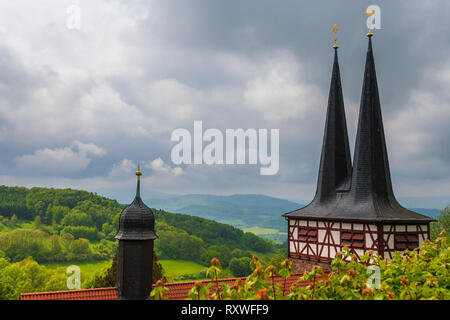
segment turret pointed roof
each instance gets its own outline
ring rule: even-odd
[[[383,126],[371,39],[373,34],[368,34],[369,39],[361,101],[350,190],[345,179],[342,188],[336,187],[335,201],[324,201],[316,195],[310,205],[286,214],[284,216],[291,217],[295,216],[307,218],[315,218],[333,220],[369,221],[380,222],[422,222],[426,223],[433,220],[428,217],[411,211],[401,206],[397,201],[393,193]],[[336,177],[346,177],[347,171],[334,177],[329,173],[332,166],[323,165],[327,156],[322,151],[321,168],[318,185],[327,187],[318,190],[327,195],[332,191],[332,185],[336,185],[337,180],[332,180]],[[344,148],[339,152],[335,151],[334,155],[346,155],[347,151],[344,146],[335,144],[337,148]],[[325,144],[327,134],[329,117],[327,114],[327,124],[325,134],[323,150],[327,150]],[[331,199],[334,197],[328,196],[324,199]],[[337,166],[333,169],[343,169]]]
[[[352,166],[351,168],[351,159],[345,114],[344,104],[337,51],[338,47],[335,43],[334,48],[334,59],[330,86],[325,126],[321,156],[317,186],[315,197],[311,203],[306,207],[296,211],[295,214],[312,214],[326,207],[334,207],[339,196],[338,193],[348,191],[350,187]]]
[[[145,205],[140,196],[140,177],[142,173],[139,166],[136,172],[137,180],[136,195],[132,203],[124,209],[119,218],[119,229],[115,238],[121,240],[155,240],[157,237],[154,231],[154,223],[155,225],[154,215],[151,209]]]
[[[352,214],[356,217],[367,218],[378,220],[432,220],[431,218],[421,215],[406,209],[397,202],[393,192],[383,125],[380,101],[372,45],[372,35],[368,33],[368,46],[361,100],[353,166],[353,172],[350,196],[354,208],[359,208]]]
[[[316,195],[318,202],[335,200],[337,191],[349,190],[351,175],[351,160],[346,122],[344,105],[337,52],[337,48],[335,48],[334,61],[329,93],[327,112],[324,134],[321,157],[318,180]]]

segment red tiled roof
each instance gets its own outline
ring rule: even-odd
[[[117,300],[118,298],[117,287],[111,287],[109,288],[100,288],[90,289],[72,290],[49,292],[27,293],[22,293],[20,296],[20,300]],[[170,300],[183,300],[187,298],[189,292],[197,281],[191,281],[187,282],[165,283],[164,287],[168,288],[167,297]],[[309,283],[305,281],[298,283],[297,280],[303,274],[297,273],[288,278],[284,286],[284,279],[279,276],[274,277],[275,283],[280,283],[281,289],[288,292],[293,284],[297,284],[300,286],[305,286]],[[233,285],[238,280],[246,281],[246,277],[239,278],[235,278],[219,279],[218,282]],[[213,280],[201,280],[202,284],[206,285]],[[215,291],[213,285],[211,292]]]
[[[28,293],[24,293],[20,294],[20,300],[116,300],[118,299],[116,287],[109,287],[107,288],[95,288],[91,289],[71,290],[60,291],[46,292]]]
[[[163,286],[169,289],[166,297],[170,300],[183,300],[187,298],[190,291],[194,285],[196,281],[192,281],[188,282],[166,283]],[[285,291],[287,292],[291,289],[292,284],[297,283],[298,278],[302,276],[301,272],[293,275],[286,280]],[[246,281],[246,277],[242,277],[238,278],[218,279],[219,284],[221,283],[225,283],[229,285],[233,285],[238,280]],[[277,275],[274,279],[275,283],[281,283],[281,288],[283,291],[284,285],[284,279]],[[209,283],[213,280],[201,280],[202,284],[206,286]],[[303,282],[298,284],[301,286],[306,286],[308,282]],[[214,284],[211,290],[211,295],[214,290]]]

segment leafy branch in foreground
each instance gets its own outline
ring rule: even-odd
[[[207,274],[213,279],[205,287],[201,281],[195,283],[189,294],[188,299],[206,300],[211,299],[242,300],[242,299],[261,300],[275,299],[280,300],[385,300],[450,300],[450,251],[449,246],[450,238],[444,229],[434,241],[427,240],[419,247],[411,251],[395,252],[393,259],[384,259],[375,252],[370,251],[359,257],[345,246],[343,251],[338,253],[331,264],[332,272],[327,272],[319,266],[313,267],[311,271],[305,272],[291,288],[286,288],[287,279],[292,276],[292,261],[286,258],[277,272],[275,266],[269,266],[264,270],[256,255],[249,263],[254,272],[244,280],[238,280],[231,286],[225,283],[220,283],[219,276],[221,272],[220,262],[213,258]],[[164,295],[156,294],[164,288],[163,284],[159,283],[152,292],[155,299]],[[281,276],[282,281],[275,281],[275,276]]]

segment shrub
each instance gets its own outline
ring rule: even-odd
[[[231,299],[235,300],[246,299],[331,300],[391,300],[395,299],[406,300],[450,300],[450,273],[449,269],[450,255],[449,243],[450,238],[444,230],[434,241],[427,240],[419,247],[412,251],[396,252],[392,260],[384,259],[375,252],[368,252],[359,258],[346,247],[336,257],[332,262],[332,273],[327,273],[319,266],[314,267],[310,272],[305,272],[298,280],[299,284],[295,284],[290,288],[286,288],[286,279],[292,275],[292,262],[286,258],[280,265],[278,271],[272,264],[264,270],[256,255],[250,262],[253,272],[245,281],[238,281],[232,286],[220,282],[219,277],[222,271],[219,260],[214,257],[206,274],[213,280],[206,287],[201,282],[197,282],[189,293],[188,299],[204,300],[209,299]],[[166,299],[167,290],[160,281],[152,292],[152,296],[156,299]],[[373,285],[370,271],[373,267],[380,272],[379,286]],[[285,280],[280,283],[275,283],[274,278],[277,274]]]

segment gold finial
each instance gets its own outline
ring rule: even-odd
[[[337,27],[336,23],[334,23],[334,26],[332,30],[331,31],[334,35],[334,43],[333,48],[336,49],[340,47],[337,44],[337,39],[336,35],[337,33],[340,29],[341,28]]]
[[[374,7],[371,11],[367,10],[370,8],[366,8],[366,13],[368,17],[372,16],[376,11],[376,10]],[[371,37],[373,36],[372,30],[369,27],[368,33],[365,35],[370,38]]]
[[[138,162],[138,170],[136,172],[136,177],[137,175],[139,180],[141,175],[142,175],[142,171],[140,171],[140,165]]]

